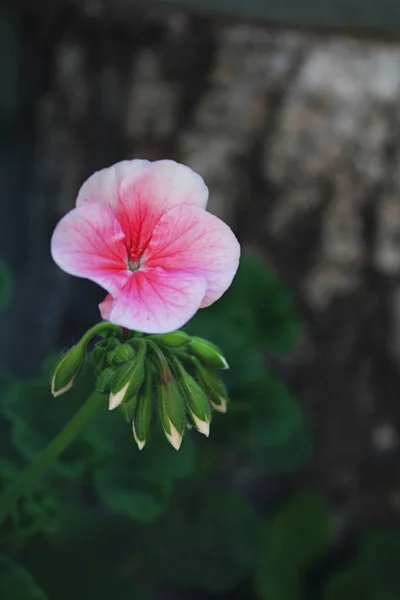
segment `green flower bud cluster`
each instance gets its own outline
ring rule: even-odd
[[[213,344],[201,338],[188,336],[183,330],[160,335],[145,335],[123,331],[118,328],[111,335],[107,335],[92,348],[90,359],[97,375],[96,389],[108,398],[109,411],[119,408],[132,427],[134,438],[140,450],[148,442],[156,414],[166,437],[173,447],[178,451],[186,430],[192,426],[199,432],[209,437],[212,409],[222,413],[226,413],[228,398],[226,388],[213,369],[228,369],[227,362],[221,351]],[[78,372],[86,353],[86,344],[83,350],[80,341],[60,362],[53,377],[59,380],[65,369],[63,365],[67,363],[73,365],[71,371]],[[58,383],[60,394],[70,388],[69,379]]]

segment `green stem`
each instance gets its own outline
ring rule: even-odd
[[[97,409],[104,403],[104,397],[98,392],[94,392],[89,397],[85,404],[78,410],[72,418],[62,430],[53,440],[35,462],[26,467],[9,488],[0,497],[0,523],[2,523],[21,495],[27,492],[28,488],[32,485],[45,468],[53,462],[69,445],[77,436]]]
[[[113,329],[121,331],[121,328],[109,322],[105,321],[106,322],[101,322],[97,324],[90,329],[85,333],[81,339],[81,343],[83,341],[87,344],[95,335],[99,335],[103,331],[105,331]]]

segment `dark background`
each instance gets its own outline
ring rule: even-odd
[[[302,323],[301,340],[289,359],[270,358],[273,372],[284,379],[304,408],[315,436],[315,451],[307,466],[292,475],[290,486],[300,482],[318,488],[333,512],[341,530],[352,533],[363,527],[398,524],[400,507],[399,450],[400,270],[400,51],[395,32],[365,35],[359,25],[381,28],[372,9],[359,23],[355,18],[349,34],[348,19],[312,20],[312,29],[294,27],[299,15],[287,15],[288,27],[221,13],[220,6],[209,4],[205,13],[162,4],[87,0],[77,3],[58,1],[0,8],[0,125],[0,255],[14,272],[15,288],[12,306],[1,315],[0,362],[19,377],[35,377],[45,356],[76,341],[81,333],[98,319],[97,305],[104,293],[93,284],[66,276],[53,265],[49,253],[49,238],[58,219],[73,206],[79,185],[92,171],[126,158],[173,158],[187,164],[204,176],[211,193],[209,209],[232,225],[245,250],[260,258],[290,291]],[[318,30],[318,25],[338,25],[339,20],[344,29]],[[275,20],[269,11],[264,20]]]

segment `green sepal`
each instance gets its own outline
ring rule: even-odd
[[[100,342],[95,345],[90,354],[90,361],[95,368],[95,369],[100,370],[105,366],[105,350],[102,342]]]
[[[197,430],[208,437],[209,433],[209,423],[210,425],[212,415],[208,399],[201,387],[191,375],[187,373],[180,363],[176,360],[179,376],[178,381],[183,394],[188,412]]]
[[[132,423],[132,421],[134,417],[136,407],[138,400],[138,396],[136,395],[131,398],[123,403],[121,406],[121,410],[127,423]]]
[[[120,365],[125,363],[133,359],[135,355],[135,351],[134,351],[133,347],[128,344],[122,344],[114,350],[112,358],[112,363],[115,365]]]
[[[142,385],[145,373],[145,361],[147,346],[145,339],[139,339],[137,342],[137,354],[135,358],[122,365],[116,372],[114,383],[110,396],[109,408],[111,410],[122,404],[125,401],[137,395]]]
[[[206,340],[198,337],[192,337],[188,345],[190,352],[203,362],[205,365],[226,370],[229,366],[224,356],[218,347]]]
[[[200,386],[206,395],[212,408],[218,412],[225,413],[227,412],[227,405],[229,401],[228,393],[225,385],[221,380],[221,379],[207,369],[202,366],[200,362],[195,359],[194,358],[193,363],[195,366],[195,376]]]
[[[100,373],[97,379],[96,384],[96,389],[101,393],[109,393],[111,390],[115,380],[115,368],[111,367],[107,367]]]
[[[182,330],[178,330],[173,332],[156,336],[155,337],[158,341],[166,346],[171,348],[175,348],[183,346],[187,344],[191,341],[191,337]]]
[[[153,388],[152,376],[149,370],[147,370],[145,381],[145,389],[138,399],[135,414],[132,423],[134,437],[139,449],[141,450],[147,442],[149,435],[154,411]]]
[[[179,450],[182,441],[182,437],[184,433],[186,424],[184,401],[176,382],[169,372],[170,378],[168,381],[163,380],[160,387],[159,413],[162,427],[168,440],[175,449]]]

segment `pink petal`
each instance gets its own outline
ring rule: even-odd
[[[147,198],[151,201],[155,201],[167,208],[183,203],[194,204],[204,209],[206,208],[209,194],[208,189],[202,177],[187,166],[174,161],[165,159],[149,163],[148,168],[142,170],[142,175],[139,180],[135,173],[131,175],[127,173],[122,182],[121,191],[122,195],[129,194],[135,188],[138,194],[143,198]]]
[[[127,237],[128,245],[139,248],[142,253],[148,244],[155,226],[167,209],[182,204],[194,204],[205,209],[208,201],[208,189],[202,177],[186,166],[171,160],[160,160],[149,164],[138,179],[136,172],[126,175],[121,182],[119,193],[119,203],[117,209],[117,216]]]
[[[182,327],[197,311],[203,298],[206,287],[206,283],[204,279],[183,273],[172,275],[159,268],[148,270],[138,270],[132,273],[124,288],[117,297],[108,296],[99,306],[103,318],[128,329],[149,333],[166,333]]]
[[[135,159],[121,161],[110,167],[102,169],[92,174],[82,185],[78,193],[76,203],[77,207],[88,202],[107,202],[114,206],[118,203],[120,192],[120,186],[124,183],[121,192],[123,196],[136,198],[135,187],[140,179],[140,188],[138,192],[142,198],[147,196],[165,206],[170,206],[183,203],[192,203],[206,209],[208,198],[208,189],[201,176],[188,167],[171,160],[161,160],[152,162],[145,160]]]
[[[134,181],[142,176],[147,170],[151,163],[146,160],[134,159],[136,160],[125,160],[117,163],[110,167],[102,169],[92,174],[82,185],[78,193],[76,204],[77,207],[90,202],[106,202],[114,206],[118,203],[120,185],[123,179],[129,176],[132,186]]]
[[[205,296],[201,303],[201,307],[208,306],[218,299],[229,287],[237,270],[240,254],[240,246],[233,232],[225,223],[215,216],[193,205],[182,205],[173,208],[164,214],[155,227],[151,240],[142,258],[142,264],[147,270],[156,267],[161,267],[170,274],[172,280],[177,276],[184,274],[203,278],[208,282]]]
[[[125,237],[120,225],[109,205],[98,203],[91,203],[72,210],[63,217],[54,230],[51,242],[51,251],[53,259],[59,267],[68,273],[93,280],[111,293],[116,294],[124,285],[129,277],[130,272],[127,267],[127,253],[124,241]]]

